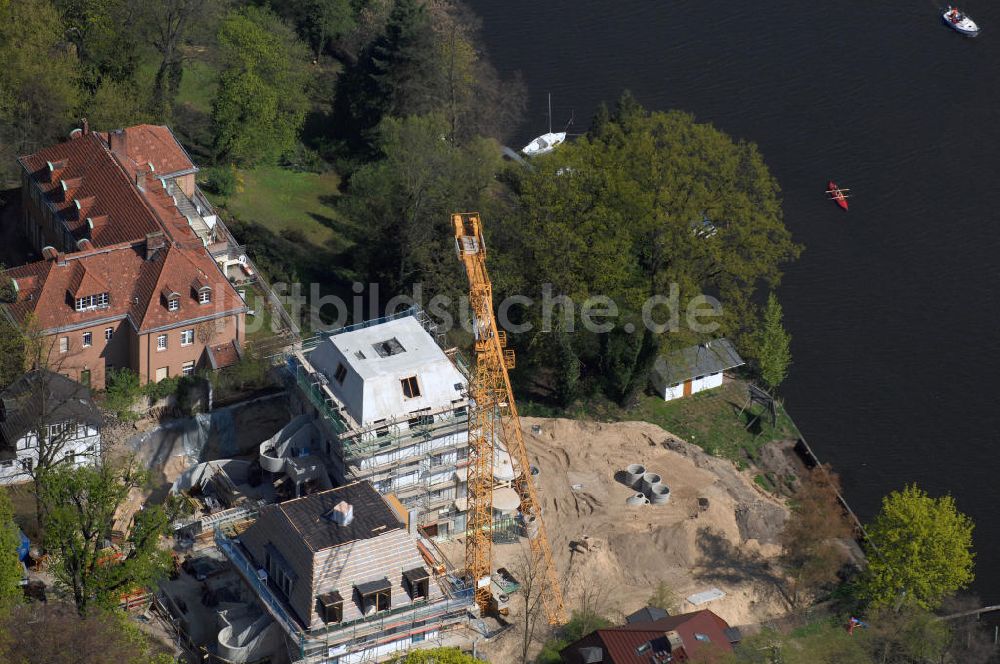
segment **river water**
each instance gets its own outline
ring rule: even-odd
[[[1000,5],[980,1],[965,7],[984,30],[979,39],[964,38],[942,24],[937,3],[821,3],[781,0],[766,4],[723,1],[469,0],[483,21],[485,47],[501,73],[522,72],[532,98],[515,147],[547,131],[546,92],[552,92],[554,129],[561,130],[573,112],[580,133],[602,99],[612,103],[626,87],[649,109],[684,109],[737,137],[756,142],[782,187],[786,224],[807,251],[788,269],[779,294],[793,338],[794,366],[780,392],[817,454],[840,472],[848,500],[863,519],[874,515],[883,494],[913,481],[934,495],[949,492],[976,523],[977,592],[986,603],[1000,603],[1000,519],[994,518],[1000,483],[996,446],[1000,430],[997,385],[1000,363],[996,206],[1000,108]],[[823,194],[828,178],[852,189],[851,212],[839,210]]]

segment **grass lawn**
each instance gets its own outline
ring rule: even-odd
[[[746,428],[752,417],[748,413],[738,414],[746,401],[746,384],[742,381],[729,381],[720,387],[679,399],[668,401],[649,395],[643,395],[635,408],[626,410],[602,398],[575,404],[562,412],[528,403],[520,407],[522,414],[546,417],[566,417],[604,421],[644,421],[652,423],[689,442],[698,445],[711,454],[740,462],[745,461],[743,449],[753,458],[757,456],[759,449],[768,442],[798,437],[796,428],[784,409],[779,406],[776,426],[772,429],[769,421],[759,420],[750,430]],[[763,410],[758,406],[754,406],[754,413]],[[761,483],[770,481],[762,476]]]
[[[193,109],[209,115],[212,109],[212,104],[218,84],[219,70],[207,62],[197,59],[190,59],[185,62],[177,99],[176,103],[190,105]]]
[[[285,231],[298,231],[310,243],[319,248],[340,253],[350,244],[343,232],[346,224],[331,204],[339,194],[340,178],[336,173],[315,174],[291,171],[274,166],[265,166],[240,172],[243,178],[243,190],[226,200],[226,207],[238,218],[247,222],[255,222],[279,234]]]
[[[746,385],[741,381],[731,381],[718,388],[695,394],[689,397],[667,401],[648,395],[643,398],[638,408],[628,414],[634,418],[654,423],[713,454],[736,460],[742,459],[741,450],[745,449],[752,457],[756,457],[758,449],[769,441],[796,437],[797,433],[793,423],[783,409],[779,407],[776,427],[772,430],[769,421],[760,420],[748,431],[746,427],[752,417],[745,412],[739,417],[739,412],[746,402]],[[756,405],[753,411],[759,413],[762,409]]]

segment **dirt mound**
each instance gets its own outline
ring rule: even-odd
[[[777,543],[788,513],[783,502],[758,488],[749,472],[739,471],[730,461],[711,456],[654,425],[640,422],[607,424],[563,419],[524,418],[522,424],[530,458],[539,468],[538,484],[546,529],[565,588],[567,608],[573,609],[586,594],[588,602],[600,595],[600,611],[614,619],[644,606],[658,583],[664,580],[679,599],[679,612],[708,607],[733,624],[756,622],[784,612],[788,608],[780,593],[780,572],[774,563],[781,551]],[[670,501],[664,505],[626,505],[626,499],[638,492],[623,483],[624,469],[635,462],[660,475],[670,489]],[[519,555],[519,544],[495,546],[495,565],[513,564]],[[696,607],[682,598],[717,587],[725,596]]]

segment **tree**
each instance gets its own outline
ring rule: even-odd
[[[138,46],[137,33],[135,29],[138,3],[130,0],[56,0],[56,5],[62,14],[67,37],[74,45],[80,61],[80,82],[86,91],[95,92],[105,79],[126,83],[135,86],[135,74],[138,64]]]
[[[761,378],[770,390],[777,388],[787,375],[788,367],[791,362],[790,343],[791,338],[782,325],[783,312],[781,306],[773,292],[770,292],[764,312],[762,328],[756,336],[753,352]]]
[[[772,286],[780,281],[782,264],[796,257],[800,250],[783,224],[777,185],[754,144],[734,141],[724,133],[679,111],[647,113],[630,95],[624,95],[616,110],[590,134],[532,162],[532,169],[513,168],[506,172],[514,194],[508,211],[494,219],[490,239],[495,265],[513,278],[499,286],[502,295],[517,293],[541,301],[543,284],[553,297],[568,296],[579,306],[590,296],[606,296],[616,304],[621,322],[639,320],[645,306],[676,292],[676,306],[653,306],[652,323],[667,324],[673,312],[683,325],[689,305],[704,293],[712,293],[722,304],[716,334],[740,335],[756,328],[753,299],[759,285]],[[625,403],[636,382],[641,388],[649,355],[637,350],[661,345],[624,329],[627,339],[620,330],[596,333],[607,337],[596,344],[583,333],[573,334],[575,348],[588,377],[604,384],[611,398]],[[514,343],[522,347],[538,347],[538,335],[547,333],[541,325],[541,307],[534,307],[528,317],[535,329]],[[699,341],[700,329],[684,325],[678,333],[692,335],[687,344]]]
[[[942,657],[947,649],[951,636],[948,623],[938,619],[928,611],[911,604],[905,606],[898,612],[888,609],[873,612],[866,620],[868,627],[860,634],[859,638],[875,661],[881,664],[930,664],[942,661]]]
[[[348,66],[338,81],[335,104],[335,123],[339,132],[355,147],[371,147],[377,143],[379,125],[386,116],[401,117],[424,114],[434,110],[438,102],[439,82],[433,32],[426,5],[418,0],[397,0],[394,4],[383,34],[363,50],[356,64]]]
[[[666,582],[661,580],[657,585],[647,602],[647,606],[659,608],[669,613],[675,613],[678,609],[680,601],[677,595],[673,590]]]
[[[20,329],[13,322],[3,315],[4,311],[0,310],[0,391],[5,389],[24,373],[25,365],[25,357],[24,340]]]
[[[109,664],[172,664],[175,660],[163,647],[144,633],[124,614],[117,612],[95,612],[85,618],[76,614],[70,605],[55,600],[44,603],[32,602],[18,606],[7,616],[0,618],[0,661],[12,664]]]
[[[783,550],[782,559],[792,578],[791,598],[794,604],[799,605],[808,594],[836,581],[838,573],[847,560],[847,551],[840,541],[851,536],[852,529],[838,500],[839,478],[827,467],[819,467],[812,470],[803,479],[795,495],[790,516],[781,535]]]
[[[294,148],[305,117],[307,99],[304,91],[306,76],[304,48],[289,27],[267,9],[251,6],[229,13],[222,22],[219,34],[220,46],[226,63],[213,104],[212,115],[215,153],[218,159],[242,165],[273,162]]]
[[[457,146],[442,139],[448,132],[447,122],[440,114],[402,118],[387,118],[380,128],[378,145],[383,158],[360,169],[352,176],[347,193],[340,202],[347,215],[366,231],[368,241],[358,250],[359,271],[390,293],[400,293],[416,282],[422,283],[425,293],[454,295],[465,290],[460,264],[454,257],[451,215],[455,210],[477,209],[496,186],[495,175],[501,163],[495,144],[481,138],[466,146]]]
[[[350,0],[271,0],[270,4],[274,11],[294,25],[298,33],[310,46],[317,60],[331,42],[339,39],[353,30],[356,24],[355,13]]]
[[[23,569],[17,553],[21,543],[20,536],[20,530],[14,520],[14,510],[6,489],[0,489],[0,616],[4,615],[24,597],[20,584],[23,574]]]
[[[141,93],[134,84],[104,78],[90,98],[84,105],[83,114],[88,120],[90,125],[96,128],[111,130],[149,122],[152,118],[149,109],[149,96]]]
[[[99,467],[58,468],[45,475],[41,487],[42,500],[45,505],[45,543],[55,559],[53,573],[59,586],[70,592],[79,614],[84,617],[94,605],[106,608],[116,607],[120,595],[137,587],[149,587],[165,576],[171,564],[170,552],[159,547],[159,539],[167,530],[180,505],[170,500],[164,505],[149,505],[135,514],[134,522],[121,551],[105,548],[104,544],[116,514],[125,503],[131,491],[144,486],[148,476],[130,461],[121,467],[105,464]]]
[[[484,661],[464,653],[456,647],[442,647],[430,649],[412,650],[405,655],[400,655],[389,661],[393,664],[478,664]]]
[[[544,614],[543,593],[546,580],[540,558],[531,547],[522,545],[518,557],[513,566],[514,573],[521,584],[521,588],[515,597],[519,603],[517,629],[519,633],[519,661],[523,664],[529,663],[528,654],[535,641],[540,620]]]
[[[954,499],[949,495],[933,499],[915,485],[909,485],[901,491],[894,491],[884,498],[881,509],[874,521],[867,529],[866,551],[868,563],[859,586],[860,595],[875,608],[898,608],[910,603],[925,609],[934,609],[949,595],[968,586],[974,578],[973,570],[972,533],[974,525],[970,518],[957,510]]]
[[[168,119],[179,90],[183,74],[184,55],[181,48],[190,34],[197,29],[214,24],[220,5],[218,0],[160,0],[156,2],[140,2],[138,22],[141,32],[159,55],[159,62],[154,79],[151,110],[157,118]]]
[[[49,0],[2,0],[0,4],[0,70],[0,164],[0,179],[14,177],[15,156],[35,151],[64,136],[72,120],[79,99],[77,58],[64,42],[64,27],[58,13]]]

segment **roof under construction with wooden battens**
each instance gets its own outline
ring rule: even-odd
[[[299,534],[308,548],[314,552],[347,544],[354,541],[372,538],[393,530],[402,529],[403,525],[385,501],[375,490],[369,482],[356,482],[344,486],[262,508],[261,517],[267,512],[276,512],[282,515]],[[328,515],[342,500],[353,507],[353,519],[346,525],[338,525]]]

